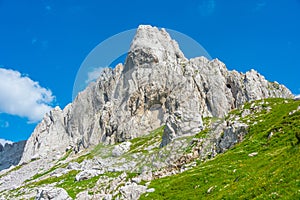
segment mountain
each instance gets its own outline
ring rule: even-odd
[[[13,142],[5,141],[4,145],[0,143],[0,171],[8,168],[11,166],[18,165],[22,156],[26,142],[27,141],[22,141],[14,143]]]
[[[97,81],[89,85],[87,89],[79,94],[73,103],[62,110],[58,107],[51,111],[36,128],[27,142],[21,162],[29,162],[33,156],[43,158],[62,155],[67,148],[73,148],[75,151],[102,143],[111,144],[121,142],[141,136],[165,124],[162,146],[168,144],[172,139],[185,134],[193,135],[203,129],[202,117],[223,117],[231,110],[248,101],[272,97],[292,98],[290,90],[275,82],[269,82],[261,75],[253,70],[244,74],[233,71],[228,71],[224,63],[216,59],[210,61],[203,57],[187,60],[178,45],[164,29],[159,30],[155,27],[141,25],[138,29],[132,43],[124,67],[121,63],[113,69],[105,69]]]
[[[244,73],[229,71],[219,59],[209,60],[203,57],[186,59],[178,45],[165,30],[142,24],[137,30],[124,64],[119,64],[113,69],[105,68],[96,82],[92,83],[76,97],[74,101],[63,109],[55,107],[37,126],[21,151],[15,154],[16,158],[12,165],[19,161],[18,166],[0,171],[0,199],[27,199],[35,197],[39,199],[137,199],[144,194],[143,198],[159,199],[163,196],[173,199],[176,193],[172,193],[172,188],[161,185],[168,181],[180,187],[180,177],[198,183],[188,176],[193,170],[201,178],[202,169],[227,156],[240,160],[250,157],[260,157],[260,151],[272,152],[277,146],[272,144],[277,142],[283,153],[292,148],[291,158],[296,158],[299,153],[297,139],[297,118],[300,108],[299,101],[290,99],[295,98],[286,87],[275,82],[267,81],[264,77],[254,70]],[[239,152],[252,145],[253,137],[257,143],[243,154],[233,157],[230,149],[240,148]],[[266,150],[256,145],[270,137],[271,149]],[[278,137],[288,141],[288,147],[284,148]],[[209,194],[222,184],[216,182],[217,186],[212,185]],[[189,189],[177,187],[183,192],[192,193]],[[224,166],[229,165],[231,160],[224,160]],[[243,177],[234,177],[246,181],[250,180]],[[195,187],[208,188],[192,184]],[[288,134],[281,135],[282,130]],[[292,188],[292,193],[297,190]]]
[[[0,143],[3,147],[6,143],[10,144],[14,143],[12,142],[4,139],[0,139]]]

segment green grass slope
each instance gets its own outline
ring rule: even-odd
[[[181,174],[152,181],[149,188],[155,188],[155,192],[144,194],[141,199],[213,199],[300,199],[300,145],[296,137],[296,134],[300,135],[300,110],[296,111],[300,105],[300,101],[277,99],[270,99],[262,101],[258,101],[254,103],[249,103],[244,106],[244,109],[250,109],[255,104],[271,108],[269,112],[263,111],[253,115],[249,115],[239,120],[246,122],[250,125],[249,132],[244,141],[225,153],[219,155],[213,159],[203,163],[199,163],[196,167]],[[243,110],[235,110],[230,115],[242,116]],[[254,152],[258,152],[256,156],[248,156]]]

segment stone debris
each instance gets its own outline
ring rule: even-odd
[[[115,146],[112,152],[112,156],[117,157],[118,157],[122,155],[130,150],[131,143],[129,142],[124,142],[120,144]]]
[[[75,179],[76,181],[80,181],[92,178],[93,177],[97,176],[104,173],[104,171],[96,170],[85,170],[80,172],[76,175]]]
[[[258,155],[258,152],[254,152],[247,155],[250,157],[253,157]]]
[[[61,188],[49,187],[45,187],[37,190],[37,194],[35,199],[40,200],[72,200],[72,199],[65,190]]]

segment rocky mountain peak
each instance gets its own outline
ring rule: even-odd
[[[153,64],[161,62],[173,62],[179,59],[185,59],[183,52],[181,51],[177,42],[171,38],[164,28],[160,29],[153,27],[149,25],[140,25],[137,30],[136,34],[133,39],[130,48],[125,65],[126,68],[132,68],[133,66],[140,67],[149,67]]]
[[[124,67],[121,63],[114,69],[105,69],[96,82],[90,85],[78,95],[74,102],[62,110],[57,108],[50,112],[36,128],[26,144],[21,162],[28,162],[33,158],[56,158],[63,154],[65,150],[71,148],[76,152],[82,149],[102,143],[107,144],[112,144],[125,141],[142,136],[159,127],[165,125],[161,146],[167,145],[175,138],[185,135],[194,135],[203,129],[202,118],[207,117],[223,117],[231,110],[240,106],[247,101],[272,97],[292,98],[291,92],[287,88],[280,84],[267,81],[264,77],[255,71],[250,71],[245,74],[234,71],[229,71],[224,63],[217,59],[209,60],[203,57],[194,58],[189,60],[185,58],[178,45],[164,29],[160,29],[146,25],[140,25],[132,42]]]

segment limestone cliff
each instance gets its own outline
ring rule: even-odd
[[[77,96],[74,102],[63,109],[56,108],[44,117],[43,121],[38,125],[27,142],[21,162],[27,162],[36,157],[42,158],[59,156],[68,148],[72,148],[76,151],[100,143],[111,143],[120,142],[143,135],[165,124],[165,128],[161,146],[167,145],[173,139],[182,135],[198,133],[202,128],[202,118],[210,116],[221,117],[225,115],[231,110],[243,104],[244,102],[271,97],[291,98],[292,94],[285,86],[270,82],[257,72],[252,70],[244,74],[236,71],[228,71],[224,63],[216,59],[210,61],[203,57],[194,58],[189,60],[185,58],[177,43],[173,40],[165,30],[150,26],[140,25],[132,43],[124,65],[120,64],[113,69],[105,69],[96,82],[91,84]]]
[[[24,148],[26,143],[26,141],[22,141],[18,142],[10,144],[11,143],[7,143],[4,145],[0,144],[0,171],[8,168],[11,166],[16,166],[19,162],[23,153]]]

